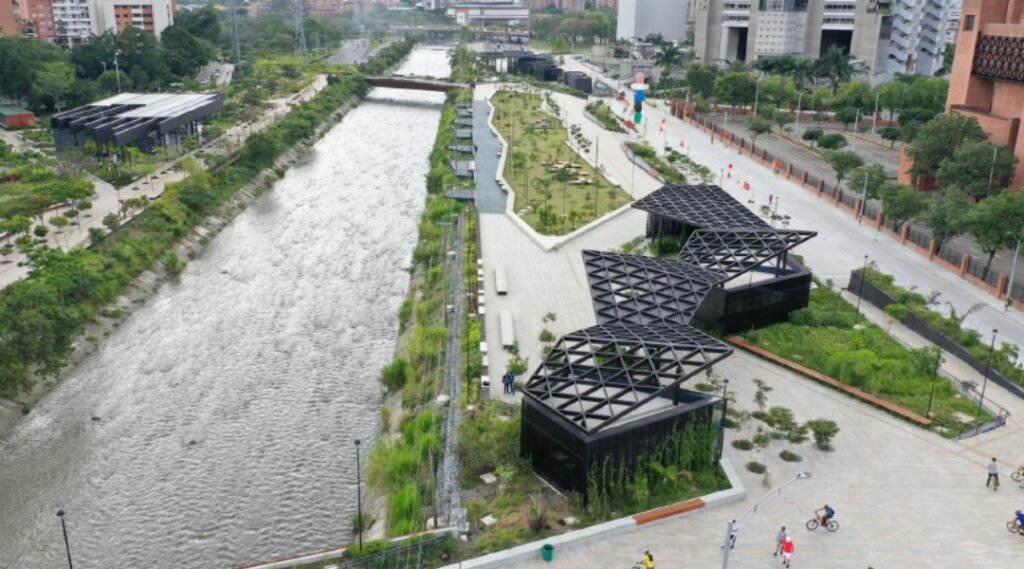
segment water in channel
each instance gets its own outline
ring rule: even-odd
[[[166,284],[24,418],[0,438],[0,569],[52,569],[66,562],[57,508],[65,508],[72,555],[76,569],[233,567],[347,543],[356,502],[354,438],[363,439],[363,466],[379,426],[379,369],[390,359],[397,337],[397,310],[408,288],[408,268],[424,200],[428,153],[435,137],[443,94],[378,89],[315,145],[306,164],[295,167],[220,234],[176,282]],[[447,54],[439,49],[416,49],[400,71],[447,76]]]

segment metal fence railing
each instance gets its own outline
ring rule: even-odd
[[[920,247],[927,249],[931,246],[931,235],[916,226],[910,225],[908,233],[908,239]]]

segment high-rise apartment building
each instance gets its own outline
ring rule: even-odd
[[[685,41],[687,37],[687,23],[689,16],[690,0],[618,0],[616,37],[621,40],[642,39],[652,34],[661,34],[666,41]]]
[[[1024,117],[1024,0],[964,0],[947,100],[947,112],[954,112],[975,118],[993,143],[1009,146],[1019,160],[1011,187],[1020,189],[1024,184],[1024,138],[1020,132],[1020,125]]]
[[[97,34],[109,30],[119,33],[129,27],[151,32],[158,37],[165,28],[173,24],[173,6],[170,0],[95,0]]]
[[[55,42],[67,45],[77,45],[94,33],[93,15],[94,9],[89,0],[52,0],[53,22],[55,30]]]
[[[873,82],[889,79],[896,73],[915,73],[932,74],[940,68],[947,35],[947,23],[952,11],[959,8],[959,0],[697,0],[695,19],[695,48],[698,56],[704,63],[743,61],[750,62],[760,58],[784,55],[817,58],[834,45],[841,47],[861,63]]]

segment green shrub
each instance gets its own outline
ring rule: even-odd
[[[405,359],[401,358],[396,358],[382,369],[381,376],[381,381],[387,388],[390,392],[394,392],[402,388],[410,378],[412,373],[411,367]]]
[[[783,461],[790,462],[799,462],[803,460],[801,456],[788,450],[784,450],[780,452],[779,456]]]
[[[822,136],[818,139],[818,146],[823,149],[830,150],[835,150],[843,148],[848,145],[846,138],[842,135],[838,133],[830,133]]]
[[[804,423],[812,431],[812,436],[815,442],[815,447],[820,450],[829,451],[834,450],[831,443],[836,434],[840,431],[835,421],[824,419],[816,419]]]
[[[735,448],[739,450],[747,451],[752,450],[754,446],[752,442],[748,440],[744,439],[737,439],[730,442],[734,449]]]
[[[766,465],[762,463],[754,461],[746,463],[745,467],[749,471],[756,474],[763,474],[767,469]]]
[[[823,130],[819,129],[806,129],[801,136],[802,139],[809,142],[816,143],[822,138],[824,134]]]

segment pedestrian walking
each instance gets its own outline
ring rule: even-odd
[[[509,380],[510,394],[514,396],[516,391],[516,381],[515,374],[509,371]]]
[[[774,551],[773,556],[777,556],[782,550],[784,542],[787,536],[786,531],[786,527],[782,526],[778,533],[776,537],[776,546]]]
[[[730,533],[729,537],[730,549],[734,548],[737,535],[740,527],[737,521],[733,519],[730,526]]]
[[[789,568],[790,566],[791,558],[794,551],[794,544],[792,539],[787,535],[782,545],[782,555],[783,553],[782,562],[784,567]]]
[[[503,394],[507,395],[511,393],[510,378],[510,373],[506,372],[502,377],[503,389]]]
[[[997,460],[994,456],[991,462],[988,467],[988,475],[986,483],[986,488],[990,486],[994,481],[994,491],[998,491],[999,484],[998,469]]]

